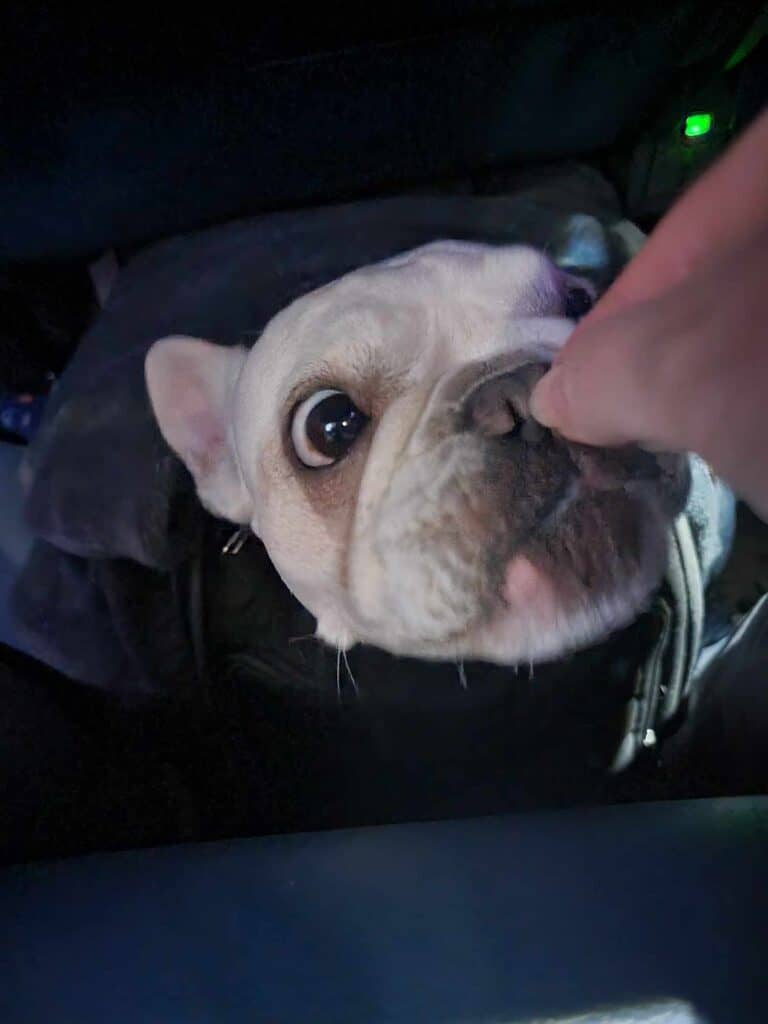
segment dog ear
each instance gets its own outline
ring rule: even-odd
[[[243,481],[231,437],[231,414],[234,389],[247,355],[243,347],[227,347],[188,337],[172,337],[155,342],[147,354],[145,365],[146,384],[155,418],[168,445],[185,464],[193,476],[201,503],[213,514],[238,523],[249,523],[252,511],[252,500]]]

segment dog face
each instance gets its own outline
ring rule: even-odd
[[[688,484],[685,458],[626,449],[609,451],[572,444],[539,426],[527,413],[530,390],[591,300],[588,284],[567,276],[535,249],[442,242],[360,270],[298,300],[274,318],[250,353],[181,337],[156,342],[146,359],[147,384],[156,418],[167,441],[192,472],[202,503],[216,515],[253,526],[288,587],[316,618],[318,637],[341,648],[366,641],[398,654],[452,660],[475,658],[507,663],[548,659],[595,641],[635,617],[664,572],[669,524],[684,505]]]

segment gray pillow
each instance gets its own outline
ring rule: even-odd
[[[151,568],[169,569],[184,558],[195,538],[194,519],[184,512],[189,485],[185,471],[166,447],[154,423],[145,392],[142,362],[152,341],[172,332],[196,335],[227,344],[256,338],[264,324],[289,301],[359,266],[439,238],[456,238],[501,243],[525,242],[549,251],[558,262],[605,285],[628,257],[631,245],[619,227],[620,213],[614,191],[593,169],[570,166],[535,175],[516,176],[512,194],[480,197],[463,194],[416,195],[259,217],[160,242],[137,255],[121,273],[109,302],[85,337],[55,392],[25,468],[27,520],[36,535],[65,552],[85,558],[129,558]]]

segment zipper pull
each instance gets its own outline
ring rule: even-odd
[[[221,553],[225,555],[237,555],[242,549],[248,540],[251,534],[250,526],[240,526],[228,539],[221,549]]]

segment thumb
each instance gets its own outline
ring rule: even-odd
[[[659,365],[658,338],[666,333],[659,330],[658,315],[653,310],[635,308],[630,313],[589,322],[589,317],[579,325],[555,360],[551,369],[538,383],[531,396],[531,414],[541,423],[574,441],[591,445],[612,446],[633,442],[654,446],[663,443],[665,433],[658,401],[659,391],[656,369]]]

